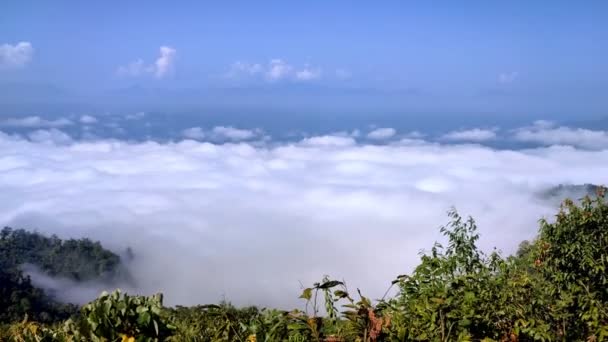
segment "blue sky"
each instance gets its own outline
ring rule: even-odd
[[[391,1],[359,3],[341,1],[275,2],[193,2],[106,1],[102,2],[62,1],[43,2],[5,0],[0,11],[0,45],[5,51],[23,41],[31,45],[28,61],[16,65],[6,61],[0,71],[0,82],[49,84],[81,93],[96,93],[135,86],[168,89],[201,89],[235,87],[258,90],[276,98],[283,89],[292,89],[290,100],[294,105],[312,101],[327,88],[342,95],[339,99],[317,99],[323,107],[346,103],[373,106],[378,103],[395,103],[394,108],[415,111],[495,112],[549,115],[559,112],[564,115],[603,115],[606,111],[605,90],[608,86],[608,4],[602,1],[579,3],[563,1],[513,1],[500,3],[477,1],[449,2],[422,1],[418,2]],[[379,97],[342,94],[352,88],[383,94]],[[156,64],[165,55],[163,70]],[[241,96],[234,99],[246,103]]]

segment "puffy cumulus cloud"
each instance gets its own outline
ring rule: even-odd
[[[382,140],[388,139],[396,135],[396,130],[393,128],[378,128],[374,130],[373,130],[367,134],[367,138],[369,139]]]
[[[447,133],[441,136],[441,140],[456,141],[482,142],[495,139],[497,135],[496,133],[496,129],[487,129],[473,128],[475,129],[452,131]]]
[[[138,59],[124,66],[119,66],[116,72],[120,76],[130,76],[135,77],[145,75],[152,75],[159,79],[165,78],[173,73],[175,66],[175,61],[177,53],[176,49],[168,46],[160,46],[159,51],[160,55],[153,64],[146,64],[143,59]]]
[[[8,69],[21,68],[28,64],[31,60],[34,52],[31,42],[20,42],[14,45],[4,44],[0,45],[0,69]]]
[[[97,118],[93,116],[89,115],[82,115],[79,120],[82,124],[93,124],[98,122]]]
[[[45,119],[38,116],[29,116],[25,117],[13,118],[8,118],[0,121],[0,126],[10,127],[25,128],[32,128],[53,127],[57,127],[68,126],[73,124],[73,122],[65,118],[61,118],[53,120]]]
[[[608,132],[600,130],[592,130],[580,128],[574,128],[562,126],[557,127],[554,123],[546,121],[536,121],[533,126],[519,128],[513,131],[513,139],[523,142],[535,143],[545,145],[569,145],[591,149],[601,149],[608,148]]]
[[[160,57],[156,60],[155,65],[155,76],[158,78],[162,78],[172,73],[173,72],[176,55],[176,51],[174,48],[167,46],[161,46],[159,50],[160,50]]]
[[[439,236],[438,227],[447,222],[446,211],[454,205],[462,214],[472,214],[479,223],[482,248],[489,252],[495,246],[507,253],[513,252],[521,240],[534,237],[540,217],[555,215],[555,205],[539,198],[536,194],[547,186],[562,183],[608,183],[608,151],[594,151],[558,146],[518,151],[492,149],[477,145],[445,145],[428,143],[375,145],[355,143],[350,136],[311,137],[296,143],[257,145],[245,143],[214,144],[189,140],[173,143],[102,141],[89,142],[73,141],[69,144],[37,143],[0,134],[0,224],[33,229],[66,237],[90,237],[117,251],[132,247],[136,258],[128,265],[140,293],[164,291],[168,304],[187,304],[217,302],[224,296],[238,305],[254,304],[293,307],[298,305],[299,283],[310,284],[326,274],[347,281],[352,288],[360,288],[371,298],[381,297],[388,284],[398,274],[409,272],[418,264],[420,249],[430,249]]]
[[[253,63],[241,61],[234,62],[224,76],[229,79],[258,78],[271,82],[275,82],[283,80],[310,81],[320,79],[322,75],[322,70],[318,67],[314,67],[307,64],[300,68],[295,67],[283,59],[276,58],[270,60],[267,64]]]
[[[499,74],[498,77],[498,82],[502,84],[505,84],[512,83],[518,78],[519,74],[519,73],[515,71],[510,71],[512,72],[504,72]]]

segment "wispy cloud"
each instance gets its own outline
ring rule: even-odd
[[[0,126],[11,127],[35,128],[40,127],[59,127],[71,125],[74,123],[66,118],[61,118],[54,120],[45,119],[38,116],[26,116],[28,117],[12,118],[8,118],[0,121]]]
[[[497,135],[496,133],[496,129],[487,129],[473,128],[475,129],[452,131],[447,133],[441,136],[441,140],[458,141],[482,142],[495,139]]]
[[[33,54],[34,50],[30,42],[20,42],[14,45],[6,44],[0,45],[0,69],[14,69],[21,68],[27,65],[32,59]]]
[[[270,82],[275,82],[284,80],[309,81],[320,79],[322,75],[321,68],[312,66],[307,64],[300,68],[294,66],[283,59],[275,58],[265,64],[259,63],[253,63],[241,61],[234,62],[224,76],[229,79],[258,78]]]
[[[238,61],[232,64],[229,70],[226,74],[226,78],[233,78],[238,77],[242,75],[247,75],[251,76],[253,75],[257,75],[263,72],[263,68],[261,64]]]
[[[293,67],[286,62],[280,59],[274,59],[270,61],[266,75],[267,79],[274,81],[280,80],[287,77],[292,73]]]
[[[174,48],[167,46],[160,46],[159,51],[160,55],[153,64],[146,64],[143,59],[138,59],[126,65],[118,67],[117,74],[121,76],[130,76],[135,77],[145,75],[152,75],[159,79],[165,78],[173,73],[175,68],[175,60],[177,52]]]
[[[93,124],[98,122],[97,118],[93,116],[89,115],[82,115],[79,120],[82,124]]]
[[[193,127],[186,129],[181,132],[182,137],[190,139],[199,140],[222,141],[238,141],[249,140],[262,137],[263,131],[259,129],[250,130],[248,129],[241,129],[230,126],[217,126],[209,130],[206,130],[200,127]]]
[[[367,136],[368,139],[382,140],[387,139],[392,137],[396,134],[396,130],[393,128],[378,128],[368,133]]]
[[[138,113],[128,114],[125,117],[126,120],[139,120],[145,117],[145,112],[136,112]]]
[[[204,139],[207,135],[204,130],[200,127],[193,127],[185,129],[182,132],[182,136],[189,139],[201,140]]]
[[[318,79],[321,77],[321,73],[322,73],[320,68],[312,68],[308,66],[305,66],[303,70],[296,71],[295,76],[297,80],[304,81],[308,81]]]
[[[52,128],[48,130],[37,130],[30,133],[27,136],[32,142],[49,144],[62,145],[73,143],[73,139],[67,134],[62,131],[55,128]]]

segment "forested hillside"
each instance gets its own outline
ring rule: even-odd
[[[254,308],[236,308],[229,304],[169,308],[162,305],[162,294],[150,297],[131,296],[118,292],[102,294],[97,300],[81,308],[78,314],[63,322],[42,325],[34,315],[27,320],[3,318],[6,325],[1,329],[0,338],[14,341],[330,341],[608,341],[608,209],[604,188],[597,188],[597,196],[587,197],[581,201],[565,200],[552,221],[541,220],[537,238],[533,241],[524,241],[516,255],[506,257],[497,253],[485,254],[477,246],[477,226],[472,218],[463,218],[455,210],[449,213],[450,222],[440,230],[447,237],[448,245],[435,244],[411,274],[397,276],[387,287],[399,289],[395,296],[375,299],[366,297],[363,291],[347,287],[346,283],[327,277],[301,291],[302,307],[291,311]],[[108,255],[94,269],[101,273],[111,271],[114,258]],[[70,268],[58,268],[66,273]],[[107,255],[100,252],[89,255]]]
[[[74,305],[59,303],[41,289],[34,287],[30,279],[22,269],[24,265],[34,265],[47,275],[67,278],[77,281],[82,281],[94,279],[110,279],[118,275],[121,260],[119,256],[103,248],[99,242],[94,242],[87,239],[76,240],[72,239],[64,241],[55,236],[47,237],[38,233],[26,231],[22,229],[15,230],[6,227],[0,233],[0,321],[5,322],[23,319],[26,313],[33,319],[43,322],[52,322],[64,319],[77,312],[78,308]]]
[[[119,256],[103,248],[99,242],[94,242],[88,239],[71,239],[63,241],[56,236],[47,237],[38,233],[29,232],[22,229],[14,230],[6,226],[0,233],[0,257],[2,261],[10,266],[16,266],[24,264],[32,264],[37,266],[48,275],[65,277],[75,280],[82,281],[104,277],[112,277],[119,270],[120,260]]]

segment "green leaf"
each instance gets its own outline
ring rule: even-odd
[[[306,299],[306,300],[310,300],[312,297],[312,288],[305,288],[299,298]]]
[[[322,284],[317,286],[317,288],[322,289],[328,289],[339,285],[343,285],[343,282],[332,280],[334,281],[328,281]]]

